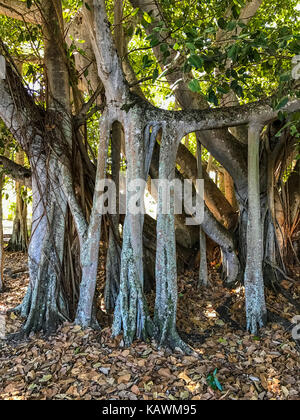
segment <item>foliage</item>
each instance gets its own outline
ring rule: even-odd
[[[209,385],[213,390],[217,390],[218,389],[219,391],[223,391],[223,389],[217,377],[217,373],[218,369],[216,368],[213,372],[212,374],[208,375],[207,380],[207,381]]]

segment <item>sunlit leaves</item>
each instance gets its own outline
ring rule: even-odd
[[[152,23],[152,18],[148,13],[144,12],[142,16],[142,25],[146,27]]]

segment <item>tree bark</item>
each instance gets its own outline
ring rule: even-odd
[[[188,354],[192,350],[182,341],[176,329],[177,300],[178,300],[177,281],[176,250],[174,208],[174,189],[171,189],[170,198],[170,210],[169,214],[163,214],[163,204],[164,196],[163,189],[159,188],[158,195],[159,193],[157,224],[157,240],[156,263],[156,293],[154,321],[159,344],[173,348],[179,348]],[[178,134],[174,129],[168,128],[163,134],[160,151],[159,174],[159,179],[172,181],[175,177],[175,161],[177,152],[177,148],[172,147],[172,139],[177,139],[177,143],[179,144]]]
[[[4,284],[4,276],[3,272],[4,266],[4,248],[3,227],[3,217],[2,196],[3,184],[4,178],[2,173],[0,176],[0,292],[4,291],[3,290]]]
[[[103,207],[104,203],[101,203],[103,191],[102,186],[103,180],[105,179],[108,147],[111,127],[111,121],[109,115],[106,114],[102,116],[100,124],[100,139],[95,188],[92,211],[89,224],[88,225],[85,218],[75,199],[70,178],[67,195],[69,204],[77,226],[77,230],[80,240],[80,260],[82,268],[82,279],[80,287],[80,293],[75,323],[84,327],[98,326],[94,316],[93,309],[95,291],[96,285],[99,255],[99,251],[101,232]],[[73,203],[69,200],[74,198]]]
[[[256,334],[258,327],[262,327],[265,325],[267,318],[264,290],[264,284],[262,268],[263,252],[262,224],[260,203],[259,162],[259,150],[261,125],[253,123],[249,124],[248,149],[248,218],[247,241],[247,257],[244,281],[245,285],[247,328],[252,334]]]
[[[121,146],[124,141],[123,129],[120,123],[115,122],[112,127],[111,154],[112,164],[111,168],[112,174],[112,179],[116,185],[117,209],[117,214],[110,216],[109,241],[106,264],[106,281],[104,295],[106,309],[114,309],[119,292],[120,282],[120,272],[121,254],[119,226],[119,195],[120,187],[119,183]],[[118,53],[120,57],[123,57],[125,53],[125,42],[123,26],[122,22],[123,18],[123,0],[116,0],[114,6],[114,18],[115,32],[114,37]]]
[[[121,241],[119,230],[119,190],[120,157],[123,132],[121,124],[117,122],[113,124],[112,130],[111,153],[112,166],[111,164],[112,178],[116,187],[116,196],[117,214],[110,215],[109,240],[106,263],[106,281],[104,295],[106,309],[109,310],[114,309],[119,292],[120,282],[121,249],[120,245]]]
[[[238,204],[236,198],[235,191],[234,182],[232,178],[229,173],[225,170],[224,173],[224,180],[225,196],[227,200],[231,205],[232,208],[236,213],[238,209]]]
[[[25,201],[22,196],[22,187],[17,180],[15,188],[16,190],[16,210],[14,219],[13,224],[13,230],[11,238],[8,244],[7,249],[11,251],[18,251],[27,252],[28,248],[28,239],[27,216],[27,205]],[[19,151],[16,155],[16,163],[23,166],[24,164],[24,151]]]
[[[202,228],[202,226],[200,226],[199,231],[199,248],[200,252],[199,273],[199,286],[203,285],[201,286],[207,287],[208,285],[208,277],[207,264],[206,241],[206,237],[204,232]],[[197,139],[197,161],[198,175],[198,179],[203,179],[202,156],[201,148],[201,144]]]
[[[31,158],[31,164],[35,169],[33,176],[33,210],[32,233],[28,253],[28,258],[30,281],[24,300],[20,306],[13,310],[26,319],[19,336],[27,336],[32,332],[43,331],[48,334],[56,330],[60,323],[69,319],[68,306],[62,288],[62,264],[64,245],[66,203],[60,192],[60,182],[56,176],[58,168],[54,160],[50,159],[50,168],[43,157]]]
[[[61,3],[57,0],[50,2],[44,0],[41,5],[41,9],[43,21],[43,30],[45,37],[45,65],[47,73],[49,111],[44,114],[30,100],[26,94],[11,91],[13,95],[20,95],[17,100],[19,114],[17,120],[22,122],[25,127],[14,127],[14,133],[26,152],[32,169],[33,211],[32,232],[28,255],[29,261],[30,283],[24,299],[21,305],[14,309],[26,319],[20,334],[22,336],[42,330],[46,333],[53,332],[62,321],[69,320],[69,310],[62,286],[62,266],[64,253],[65,233],[65,226],[67,211],[67,204],[61,189],[62,180],[59,172],[59,160],[63,156],[62,151],[64,147],[72,146],[72,128],[70,114],[70,101],[68,71],[64,55],[63,27]],[[25,124],[29,114],[32,126]],[[21,97],[25,103],[23,107],[19,104]],[[19,83],[10,77],[9,82]]]
[[[126,176],[127,184],[127,194],[126,201],[127,213],[125,219],[123,231],[123,244],[121,258],[121,267],[120,292],[118,297],[114,314],[113,331],[114,336],[118,335],[123,331],[125,345],[130,345],[135,338],[146,339],[152,336],[153,332],[153,327],[144,293],[143,243],[143,234],[144,214],[132,214],[129,207],[130,201],[135,191],[129,191],[128,188],[131,182],[139,179],[147,182],[152,152],[159,128],[151,125],[147,126],[143,130],[143,120],[142,116],[139,112],[133,111],[126,115],[127,122],[123,120],[125,135],[125,139],[127,162],[127,172]],[[152,127],[151,135],[149,132]]]

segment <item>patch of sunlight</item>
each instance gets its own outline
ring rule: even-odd
[[[237,295],[243,294],[245,289],[244,286],[241,286],[237,287],[238,288],[232,290],[232,294],[233,293]]]
[[[209,319],[213,319],[218,317],[218,314],[217,313],[213,308],[211,304],[209,304],[208,303],[207,308],[204,312],[204,315]]]
[[[153,197],[150,193],[150,192],[146,190],[145,193],[144,198],[146,214],[147,214],[153,218],[154,219],[158,218],[157,217],[157,203]]]
[[[214,171],[210,171],[209,173],[209,177],[215,182],[216,182],[216,172]]]

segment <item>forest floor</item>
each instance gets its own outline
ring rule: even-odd
[[[122,347],[122,338],[111,339],[110,316],[102,314],[102,331],[96,332],[68,324],[62,325],[56,335],[46,339],[40,335],[31,336],[28,341],[12,345],[0,339],[0,399],[17,400],[57,399],[62,400],[84,399],[159,400],[300,400],[300,353],[289,329],[281,323],[271,323],[261,331],[259,337],[249,335],[243,328],[245,324],[243,288],[232,291],[223,288],[216,270],[210,269],[211,288],[197,290],[197,273],[189,272],[179,278],[178,328],[183,338],[193,346],[199,357],[189,356],[167,350],[158,350],[153,342],[147,344],[137,341],[129,348]],[[7,309],[14,307],[22,301],[28,283],[28,272],[15,273],[26,266],[26,256],[19,253],[8,253],[6,257],[5,291],[0,296],[0,317],[6,321],[6,333],[16,332],[23,321],[13,314],[6,314]],[[286,298],[267,291],[268,308],[275,316],[291,321],[298,311]],[[283,282],[284,290],[297,300],[300,295],[299,277],[295,283]],[[100,272],[98,298],[101,304],[104,276]],[[150,307],[153,303],[153,291],[149,296]]]

